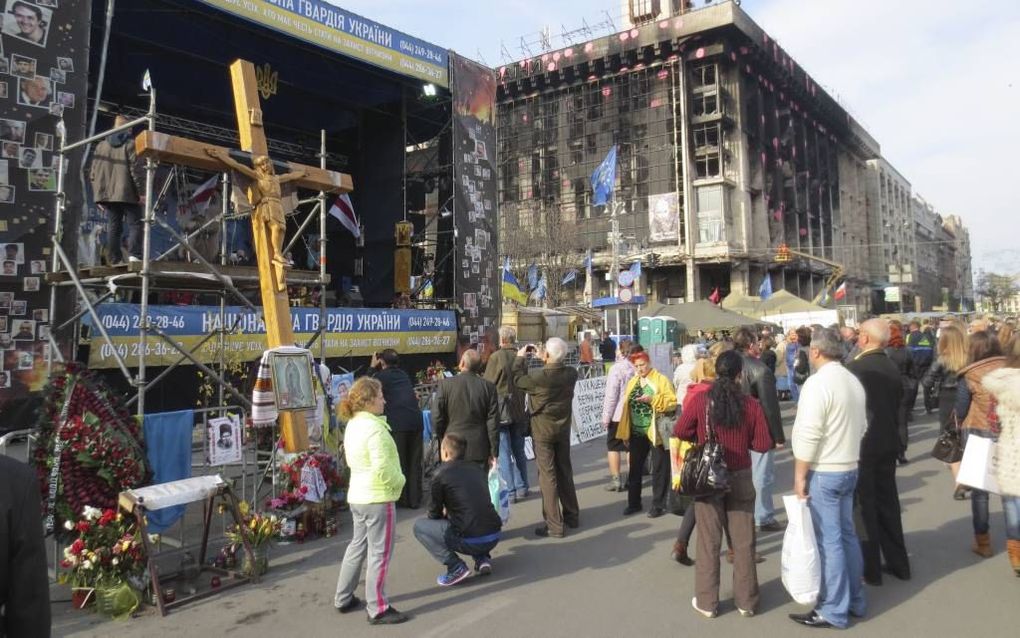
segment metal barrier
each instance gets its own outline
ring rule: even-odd
[[[31,458],[32,448],[35,442],[36,437],[34,429],[23,429],[21,430],[16,430],[0,436],[0,456],[9,456],[8,448],[14,443],[23,439],[26,443],[24,462],[28,462]]]

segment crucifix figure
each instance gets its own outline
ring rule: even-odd
[[[222,148],[207,148],[206,153],[226,166],[253,180],[251,191],[253,211],[253,223],[266,226],[269,233],[269,257],[276,270],[275,286],[278,293],[286,290],[286,270],[291,264],[282,253],[286,230],[286,221],[281,200],[281,185],[305,176],[305,170],[294,171],[280,176],[276,176],[271,162],[266,155],[257,155],[253,157],[254,170],[232,159]]]
[[[251,155],[251,167],[231,156],[229,149],[153,131],[145,131],[136,138],[135,144],[138,157],[218,172],[228,168],[252,180],[248,190],[248,198],[253,208],[252,230],[257,259],[267,344],[269,348],[295,345],[295,339],[286,284],[286,271],[289,265],[282,253],[285,231],[285,220],[281,200],[281,183],[292,182],[301,188],[332,193],[352,192],[353,187],[350,175],[315,167],[290,163],[287,171],[278,176],[269,157],[254,67],[249,61],[237,60],[230,65],[235,107],[241,150]],[[308,436],[303,412],[280,412],[280,429],[287,452],[303,451],[308,448]]]

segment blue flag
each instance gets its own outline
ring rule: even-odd
[[[577,272],[575,269],[571,269],[563,278],[560,285],[566,285],[576,280]]]
[[[766,300],[771,297],[773,293],[770,276],[766,272],[766,275],[758,290],[760,298],[763,300]]]
[[[642,270],[640,261],[635,261],[630,268],[630,272],[633,276],[634,282],[639,282]]]
[[[584,267],[587,274],[589,276],[591,275],[593,258],[592,260],[592,253],[591,249],[588,249],[585,259],[584,263]]]
[[[594,172],[591,177],[591,182],[594,196],[593,203],[594,206],[606,205],[608,201],[612,197],[615,183],[617,152],[617,147],[614,145],[610,150],[604,160]]]
[[[536,288],[531,294],[531,298],[537,301],[541,301],[546,298],[547,290],[547,279],[544,270]]]
[[[529,290],[533,290],[537,287],[538,283],[538,269],[536,263],[532,262],[528,269],[527,276],[528,286]]]

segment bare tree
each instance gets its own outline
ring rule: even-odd
[[[572,217],[558,207],[540,207],[528,202],[514,206],[506,205],[501,209],[499,243],[500,256],[509,256],[517,278],[524,283],[523,276],[531,262],[537,264],[540,272],[546,275],[547,291],[545,306],[555,306],[573,299],[574,291],[581,295],[584,283],[583,276],[584,246],[580,229]],[[564,285],[561,280],[572,270],[578,270],[575,282]]]
[[[984,299],[994,312],[1001,311],[1004,303],[1009,299],[1017,295],[1019,291],[1015,276],[981,271],[978,277],[975,292]]]

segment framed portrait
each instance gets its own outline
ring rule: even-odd
[[[274,353],[271,362],[272,380],[278,411],[310,410],[316,408],[316,403],[310,363],[308,355],[304,353]]]
[[[8,160],[0,160],[0,184],[9,184],[9,164]]]
[[[45,47],[51,26],[52,14],[52,9],[41,6],[22,0],[7,0],[5,10],[2,32],[7,35],[36,46]]]
[[[0,99],[4,99],[8,98],[8,82],[0,82]]]
[[[0,371],[0,388],[11,388],[10,377],[10,373],[6,371]]]
[[[23,316],[27,314],[27,300],[14,300],[10,306],[10,314],[13,316]],[[5,328],[0,331],[5,331]]]
[[[7,332],[8,326],[8,316],[0,316],[0,332]],[[2,363],[2,357],[0,357],[0,363]]]
[[[13,142],[22,145],[25,141],[26,121],[9,119],[4,118],[0,120],[0,140],[7,142]]]
[[[240,419],[235,415],[231,415],[209,419],[207,429],[208,454],[209,464],[214,466],[241,463],[243,454],[242,431]]]
[[[28,184],[28,191],[45,191],[50,192],[55,191],[56,185],[56,175],[52,168],[37,168],[28,171],[29,175]]]
[[[68,57],[57,57],[57,68],[67,73],[74,72],[74,66],[73,59]]]
[[[37,75],[31,79],[19,78],[18,103],[24,106],[43,108],[48,108],[52,101],[53,93],[53,86],[51,80],[47,77]]]
[[[74,108],[75,104],[75,97],[74,93],[61,91],[57,91],[57,97],[56,104],[62,107],[70,109]]]
[[[31,370],[34,368],[35,360],[34,354],[29,351],[17,351],[17,370]]]
[[[0,309],[9,309],[13,303],[14,293],[9,291],[0,292]],[[1,333],[5,330],[0,330]]]
[[[18,159],[20,155],[20,150],[21,146],[18,142],[8,141],[0,142],[0,157],[11,159]]]
[[[0,73],[5,75],[10,73],[10,66],[9,62],[7,58],[2,56],[2,51],[0,51]]]
[[[2,245],[2,250],[0,250],[0,257],[5,260],[11,260],[18,264],[24,263],[24,243],[8,243]]]
[[[32,317],[34,321],[41,322],[48,322],[48,309],[43,308],[41,309],[34,309],[32,312]]]
[[[52,82],[57,84],[61,84],[66,83],[66,72],[57,68],[51,68],[49,73],[49,77]]]
[[[340,405],[338,403],[347,396],[354,381],[354,373],[344,373],[342,374],[334,374],[330,379],[330,391],[334,406]]]
[[[25,292],[36,292],[40,290],[40,277],[37,276],[33,277],[25,277],[24,282],[23,288]]]
[[[42,168],[42,150],[37,148],[24,146],[21,149],[19,160],[19,167],[27,169]]]
[[[59,117],[62,116],[64,109],[63,105],[55,102],[49,103],[49,114]]]
[[[36,132],[34,136],[34,146],[43,150],[52,151],[53,149],[53,135],[51,134]]]
[[[37,61],[33,58],[12,53],[9,68],[10,75],[21,78],[25,78],[29,79],[35,77],[37,66]]]
[[[46,272],[46,264],[45,260],[30,260],[30,274],[36,275],[38,274],[42,274]]]
[[[16,200],[16,186],[5,184],[0,184],[0,204],[14,204]],[[6,221],[2,220],[4,225],[0,225],[0,230],[6,231]]]
[[[20,319],[11,321],[11,338],[15,341],[35,341],[35,326],[36,322],[33,320]]]
[[[49,325],[44,324],[37,326],[38,338],[40,340],[48,340],[50,333],[50,329]]]

